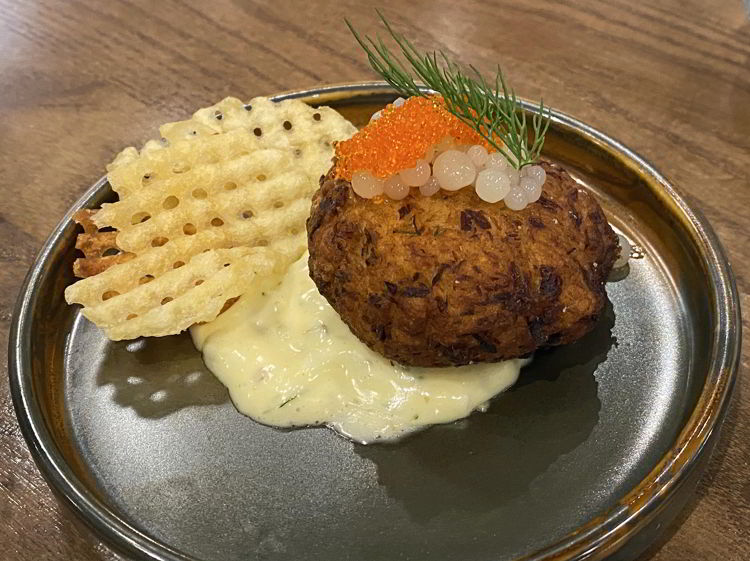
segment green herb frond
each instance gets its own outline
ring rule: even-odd
[[[379,16],[389,34],[398,46],[409,67],[393,54],[379,35],[374,39],[368,36],[362,37],[348,20],[344,20],[357,41],[367,54],[370,65],[380,76],[404,97],[419,96],[426,97],[430,94],[417,84],[411,72],[428,88],[440,94],[445,101],[447,110],[475,130],[517,169],[533,163],[539,158],[550,121],[550,110],[541,102],[531,121],[531,135],[525,112],[521,107],[513,89],[509,87],[499,65],[493,82],[489,82],[474,66],[470,66],[471,75],[465,72],[442,52],[420,53],[409,40],[393,29],[379,10]]]

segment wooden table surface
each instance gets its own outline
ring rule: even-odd
[[[128,0],[109,1],[0,0],[0,336],[6,341],[13,307],[21,281],[46,236],[82,192],[103,173],[104,166],[120,148],[152,138],[159,123],[181,118],[228,95],[244,98],[318,84],[373,79],[373,75],[345,28],[341,18],[348,15],[364,29],[375,29],[375,14],[365,3],[348,1],[200,2]],[[425,47],[441,46],[459,59],[489,71],[500,60],[521,95],[538,98],[614,136],[643,155],[674,181],[709,218],[733,262],[743,307],[750,311],[750,244],[747,231],[750,212],[750,19],[741,0],[663,0],[646,2],[585,0],[551,4],[538,0],[519,2],[425,0],[380,3],[388,17]],[[681,561],[688,559],[744,560],[750,558],[750,395],[747,383],[749,349],[745,345],[737,390],[716,452],[693,500],[664,538],[642,557],[648,561]],[[74,559],[81,561],[118,558],[57,504],[33,463],[16,423],[7,385],[5,342],[0,352],[0,559],[27,560]]]

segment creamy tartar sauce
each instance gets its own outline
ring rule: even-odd
[[[228,389],[238,411],[264,424],[281,427],[324,425],[353,440],[364,443],[394,439],[434,424],[451,422],[486,408],[488,400],[514,383],[527,360],[518,359],[495,363],[443,368],[415,368],[395,364],[370,349],[356,338],[317,289],[309,276],[306,253],[276,284],[264,291],[246,295],[213,322],[191,328],[194,344],[202,353],[206,365]]]

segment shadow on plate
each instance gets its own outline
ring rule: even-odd
[[[161,418],[189,406],[200,406],[221,404],[229,400],[228,391],[210,372],[205,366],[189,335],[184,333],[180,335],[119,342],[107,347],[108,351],[97,377],[97,386],[112,385],[115,390],[113,398],[117,404],[134,409],[139,416],[150,418]]]
[[[598,421],[601,404],[597,395],[596,367],[606,359],[609,350],[616,341],[611,332],[614,322],[614,311],[609,303],[602,317],[592,332],[573,344],[536,353],[533,362],[523,369],[516,385],[495,399],[487,413],[474,415],[462,421],[434,427],[392,445],[356,446],[357,454],[376,463],[379,482],[391,497],[401,503],[415,520],[429,520],[447,510],[480,513],[496,509],[528,491],[529,485],[561,456],[573,450],[586,440]],[[422,473],[418,481],[404,475]]]

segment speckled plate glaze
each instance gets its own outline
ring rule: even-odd
[[[137,559],[222,561],[254,559],[359,560],[425,559],[457,561],[631,559],[647,546],[689,497],[716,439],[735,379],[740,339],[739,307],[731,270],[710,226],[653,167],[619,143],[567,115],[555,113],[544,151],[598,196],[612,224],[642,250],[625,277],[607,285],[611,303],[595,331],[573,345],[538,354],[514,388],[495,399],[489,411],[450,425],[435,427],[392,445],[357,446],[324,429],[282,431],[257,424],[236,412],[224,388],[209,374],[187,336],[112,343],[63,300],[63,288],[71,282],[75,232],[71,213],[114,198],[106,180],[100,180],[78,202],[47,241],[22,290],[11,331],[9,356],[12,393],[20,425],[39,468],[62,499],[111,545]],[[395,95],[384,84],[370,83],[321,88],[278,95],[332,106],[359,125]]]

